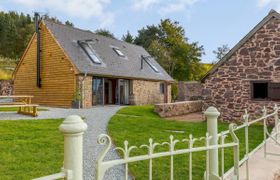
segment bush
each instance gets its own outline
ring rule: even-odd
[[[178,83],[175,83],[171,85],[171,92],[172,100],[173,102],[177,100],[178,94]]]

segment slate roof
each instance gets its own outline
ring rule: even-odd
[[[68,55],[72,62],[81,73],[86,73],[91,75],[111,77],[116,77],[134,79],[161,80],[159,81],[174,81],[158,63],[153,59],[151,59],[152,64],[156,66],[160,73],[156,73],[147,63],[143,62],[143,67],[141,70],[141,55],[150,56],[146,50],[143,47],[121,41],[92,33],[91,31],[83,30],[60,24],[47,20],[43,20],[44,23],[54,36],[67,55]],[[81,40],[93,40],[94,42],[93,48],[97,57],[102,60],[102,64],[94,64],[87,55],[77,42],[77,41]],[[122,57],[118,56],[116,52],[111,48],[116,47],[124,53],[126,57]]]
[[[261,20],[248,34],[235,45],[225,56],[212,67],[201,80],[203,83],[207,77],[212,74],[223,64],[240,48],[245,44],[247,40],[248,40],[262,27],[272,18],[275,18],[280,19],[280,14],[276,11],[272,9],[268,14],[268,15]]]

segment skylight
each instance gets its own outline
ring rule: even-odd
[[[112,49],[120,56],[123,57],[125,57],[124,53],[119,49],[115,48]]]
[[[151,62],[151,57],[149,56],[142,56],[142,57],[146,62],[155,72],[159,73],[159,71],[157,67]]]
[[[96,55],[89,41],[80,41],[78,42],[79,44],[89,57],[93,63],[100,64],[101,64],[101,62],[97,56]]]

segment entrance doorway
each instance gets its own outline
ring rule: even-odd
[[[128,80],[122,79],[118,79],[104,78],[94,77],[92,83],[92,104],[95,105],[106,105],[113,104],[128,105],[129,103],[129,85],[130,81]]]
[[[118,100],[118,104],[127,105],[129,104],[129,80],[119,79],[118,82],[118,96],[119,94]]]

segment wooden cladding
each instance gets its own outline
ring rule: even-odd
[[[76,88],[76,83],[75,68],[72,64],[70,60],[56,41],[53,36],[43,23],[41,26],[41,65],[40,69],[41,73],[41,81],[42,87],[38,88],[36,85],[36,42],[37,44],[36,38],[32,38],[30,45],[27,49],[18,66],[15,72],[14,77],[14,90],[16,95],[21,95],[21,94],[34,96],[33,102],[38,104],[59,107],[71,107],[72,102]]]

